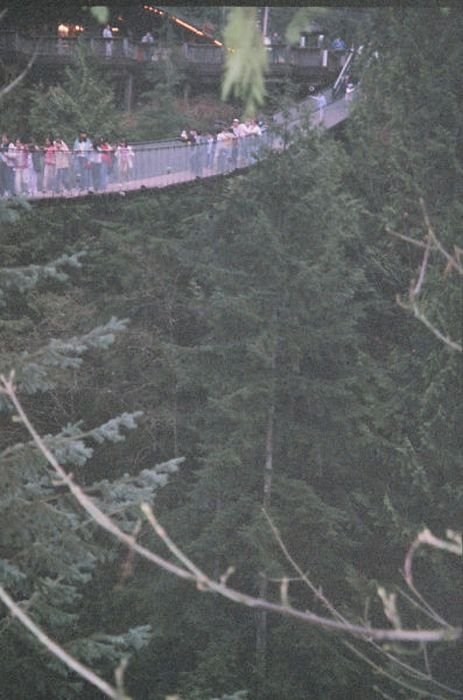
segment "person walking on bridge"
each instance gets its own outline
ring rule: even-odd
[[[318,111],[318,125],[321,126],[324,121],[324,114],[327,103],[326,97],[322,91],[319,91],[315,94],[311,96],[317,101]]]

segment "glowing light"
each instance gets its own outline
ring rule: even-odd
[[[205,36],[205,34],[191,25],[184,21],[179,19],[174,16],[171,16],[171,20],[175,22],[177,24],[184,27],[190,31],[194,33],[199,36]]]
[[[61,23],[58,27],[57,31],[60,38],[65,38],[76,33],[85,31],[83,26],[77,25]]]
[[[198,29],[192,25],[185,21],[180,19],[173,15],[167,15],[169,19],[178,25],[199,36],[204,37],[212,41],[214,45],[219,46],[223,46],[222,42],[214,39],[204,32]],[[144,5],[144,10],[154,13],[155,14],[164,15],[167,13],[164,11],[149,5]]]
[[[149,11],[156,14],[163,15],[165,14],[165,11],[159,9],[148,5],[144,5],[144,9],[147,11]]]

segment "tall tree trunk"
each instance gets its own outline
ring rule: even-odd
[[[271,380],[272,384],[267,416],[263,489],[263,508],[268,511],[271,503],[273,472],[274,430],[276,369],[277,339],[275,339],[271,362],[271,366],[272,376]],[[257,700],[264,697],[264,681],[266,673],[267,638],[267,614],[264,610],[257,614],[256,631],[256,659],[257,685],[256,696]],[[262,571],[259,585],[259,597],[266,599],[268,588],[268,579],[266,573]]]

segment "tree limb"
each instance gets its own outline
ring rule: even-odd
[[[20,607],[14,601],[0,585],[0,599],[11,612],[14,617],[18,618],[22,625],[32,633],[45,648],[80,676],[103,692],[106,696],[115,700],[131,700],[126,696],[121,696],[120,692],[107,683],[90,669],[73,657],[54,641],[44,633]]]
[[[180,578],[194,582],[203,590],[216,593],[229,600],[256,610],[263,610],[294,619],[325,629],[345,633],[368,640],[414,642],[435,642],[455,640],[461,636],[461,629],[448,626],[444,628],[430,630],[384,629],[346,623],[321,616],[314,613],[275,603],[265,599],[254,597],[231,588],[224,583],[215,581],[199,569],[173,542],[151,513],[149,521],[158,536],[173,555],[181,560],[186,568],[181,568],[138,544],[133,537],[125,533],[99,509],[59,464],[32,425],[24,411],[16,394],[12,374],[8,379],[1,375],[0,381],[3,393],[7,395],[14,406],[20,419],[51,466],[60,478],[60,483],[65,484],[79,503],[100,526],[136,552],[162,569]]]

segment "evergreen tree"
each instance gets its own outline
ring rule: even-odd
[[[91,590],[91,579],[102,563],[115,560],[119,549],[99,534],[67,493],[57,486],[46,460],[29,441],[20,424],[12,422],[13,414],[9,403],[3,395],[0,404],[2,429],[0,484],[0,577],[1,585],[27,609],[29,615],[70,653],[105,672],[111,670],[121,659],[144,646],[150,637],[150,626],[140,625],[124,631],[112,623],[106,633],[102,626],[109,621],[89,618],[86,597]],[[62,465],[75,471],[77,480],[86,485],[98,505],[113,516],[124,530],[131,532],[136,525],[140,500],[151,500],[155,492],[177,468],[176,460],[132,475],[128,473],[118,479],[95,480],[89,467],[92,455],[106,441],[117,443],[123,440],[125,431],[134,429],[141,414],[126,412],[95,427],[76,422],[56,431],[53,416],[48,413],[51,393],[65,390],[71,376],[82,364],[83,357],[108,347],[126,324],[115,319],[84,334],[32,344],[30,335],[26,350],[23,342],[33,320],[40,322],[39,293],[50,284],[61,285],[68,280],[68,270],[80,266],[80,254],[63,254],[53,261],[12,266],[0,270],[2,313],[2,345],[1,370],[4,375],[15,369],[17,389],[32,419],[46,435],[44,439]],[[3,616],[1,646],[2,690],[9,698],[68,698],[81,694],[82,682],[52,657],[16,623]],[[4,259],[24,258],[24,252],[11,244],[5,224],[1,244]],[[16,353],[13,340],[19,341]]]
[[[272,597],[278,596],[278,586],[266,581],[283,577],[286,567],[259,513],[262,505],[271,510],[289,547],[304,565],[309,562],[313,577],[337,597],[348,593],[339,554],[353,546],[346,534],[344,483],[356,461],[351,445],[357,422],[363,418],[363,409],[354,389],[356,377],[366,383],[371,368],[360,350],[362,343],[359,331],[368,290],[361,270],[355,265],[357,206],[342,190],[345,164],[340,147],[315,135],[255,170],[222,186],[214,197],[209,191],[206,214],[200,214],[187,224],[191,232],[178,252],[184,265],[189,268],[195,294],[190,305],[192,317],[200,319],[200,335],[175,348],[180,402],[188,396],[186,420],[195,426],[199,441],[201,465],[184,506],[172,514],[177,542],[186,543],[189,554],[216,577],[234,565],[233,586]],[[246,611],[227,609],[226,615],[210,601],[190,593],[184,615],[169,616],[158,643],[168,635],[174,644],[187,644],[195,666],[184,674],[180,689],[189,698],[228,690],[238,669],[253,693],[265,697],[305,697],[308,681],[318,697],[326,697],[327,686],[306,675],[289,688],[282,683],[281,664],[273,674],[273,659],[278,656],[277,640],[288,626],[282,622],[258,621],[258,664],[267,658],[267,672],[255,675],[256,630]],[[341,650],[333,653],[341,675],[353,682],[352,667]],[[313,654],[320,645],[319,633],[301,632]],[[284,658],[285,677],[293,673],[291,659]],[[303,604],[304,591],[296,586],[292,596]],[[337,677],[330,689],[333,698],[341,685]],[[160,654],[157,640],[152,647]],[[224,645],[229,651],[223,660]]]
[[[114,88],[100,68],[92,63],[84,45],[79,45],[77,49],[73,65],[66,68],[64,81],[45,90],[43,86],[31,90],[30,97],[29,131],[41,139],[49,134],[60,135],[70,146],[80,130],[85,129],[91,135],[104,135],[110,139],[123,135],[120,119],[116,109]]]
[[[462,498],[459,475],[461,446],[460,423],[461,356],[396,304],[397,294],[407,306],[411,289],[417,290],[416,303],[434,329],[461,343],[461,279],[431,239],[430,226],[442,248],[454,256],[459,237],[462,187],[461,144],[462,120],[456,76],[463,60],[462,46],[463,18],[459,9],[431,7],[421,8],[390,8],[378,12],[362,80],[362,96],[347,132],[352,167],[351,186],[364,205],[363,230],[368,241],[363,264],[373,285],[382,290],[383,301],[373,321],[378,355],[382,356],[388,378],[372,409],[371,431],[374,436],[371,464],[377,464],[368,481],[355,487],[358,513],[372,534],[371,547],[375,547],[379,534],[384,538],[383,566],[376,569],[384,582],[389,579],[396,546],[426,526],[442,538],[447,529],[459,529]],[[452,558],[428,551],[417,564],[422,593],[441,616],[448,620],[454,609],[458,564]],[[456,688],[461,682],[456,649],[433,647],[430,662],[436,679]],[[429,261],[424,265],[427,241],[430,245]]]

